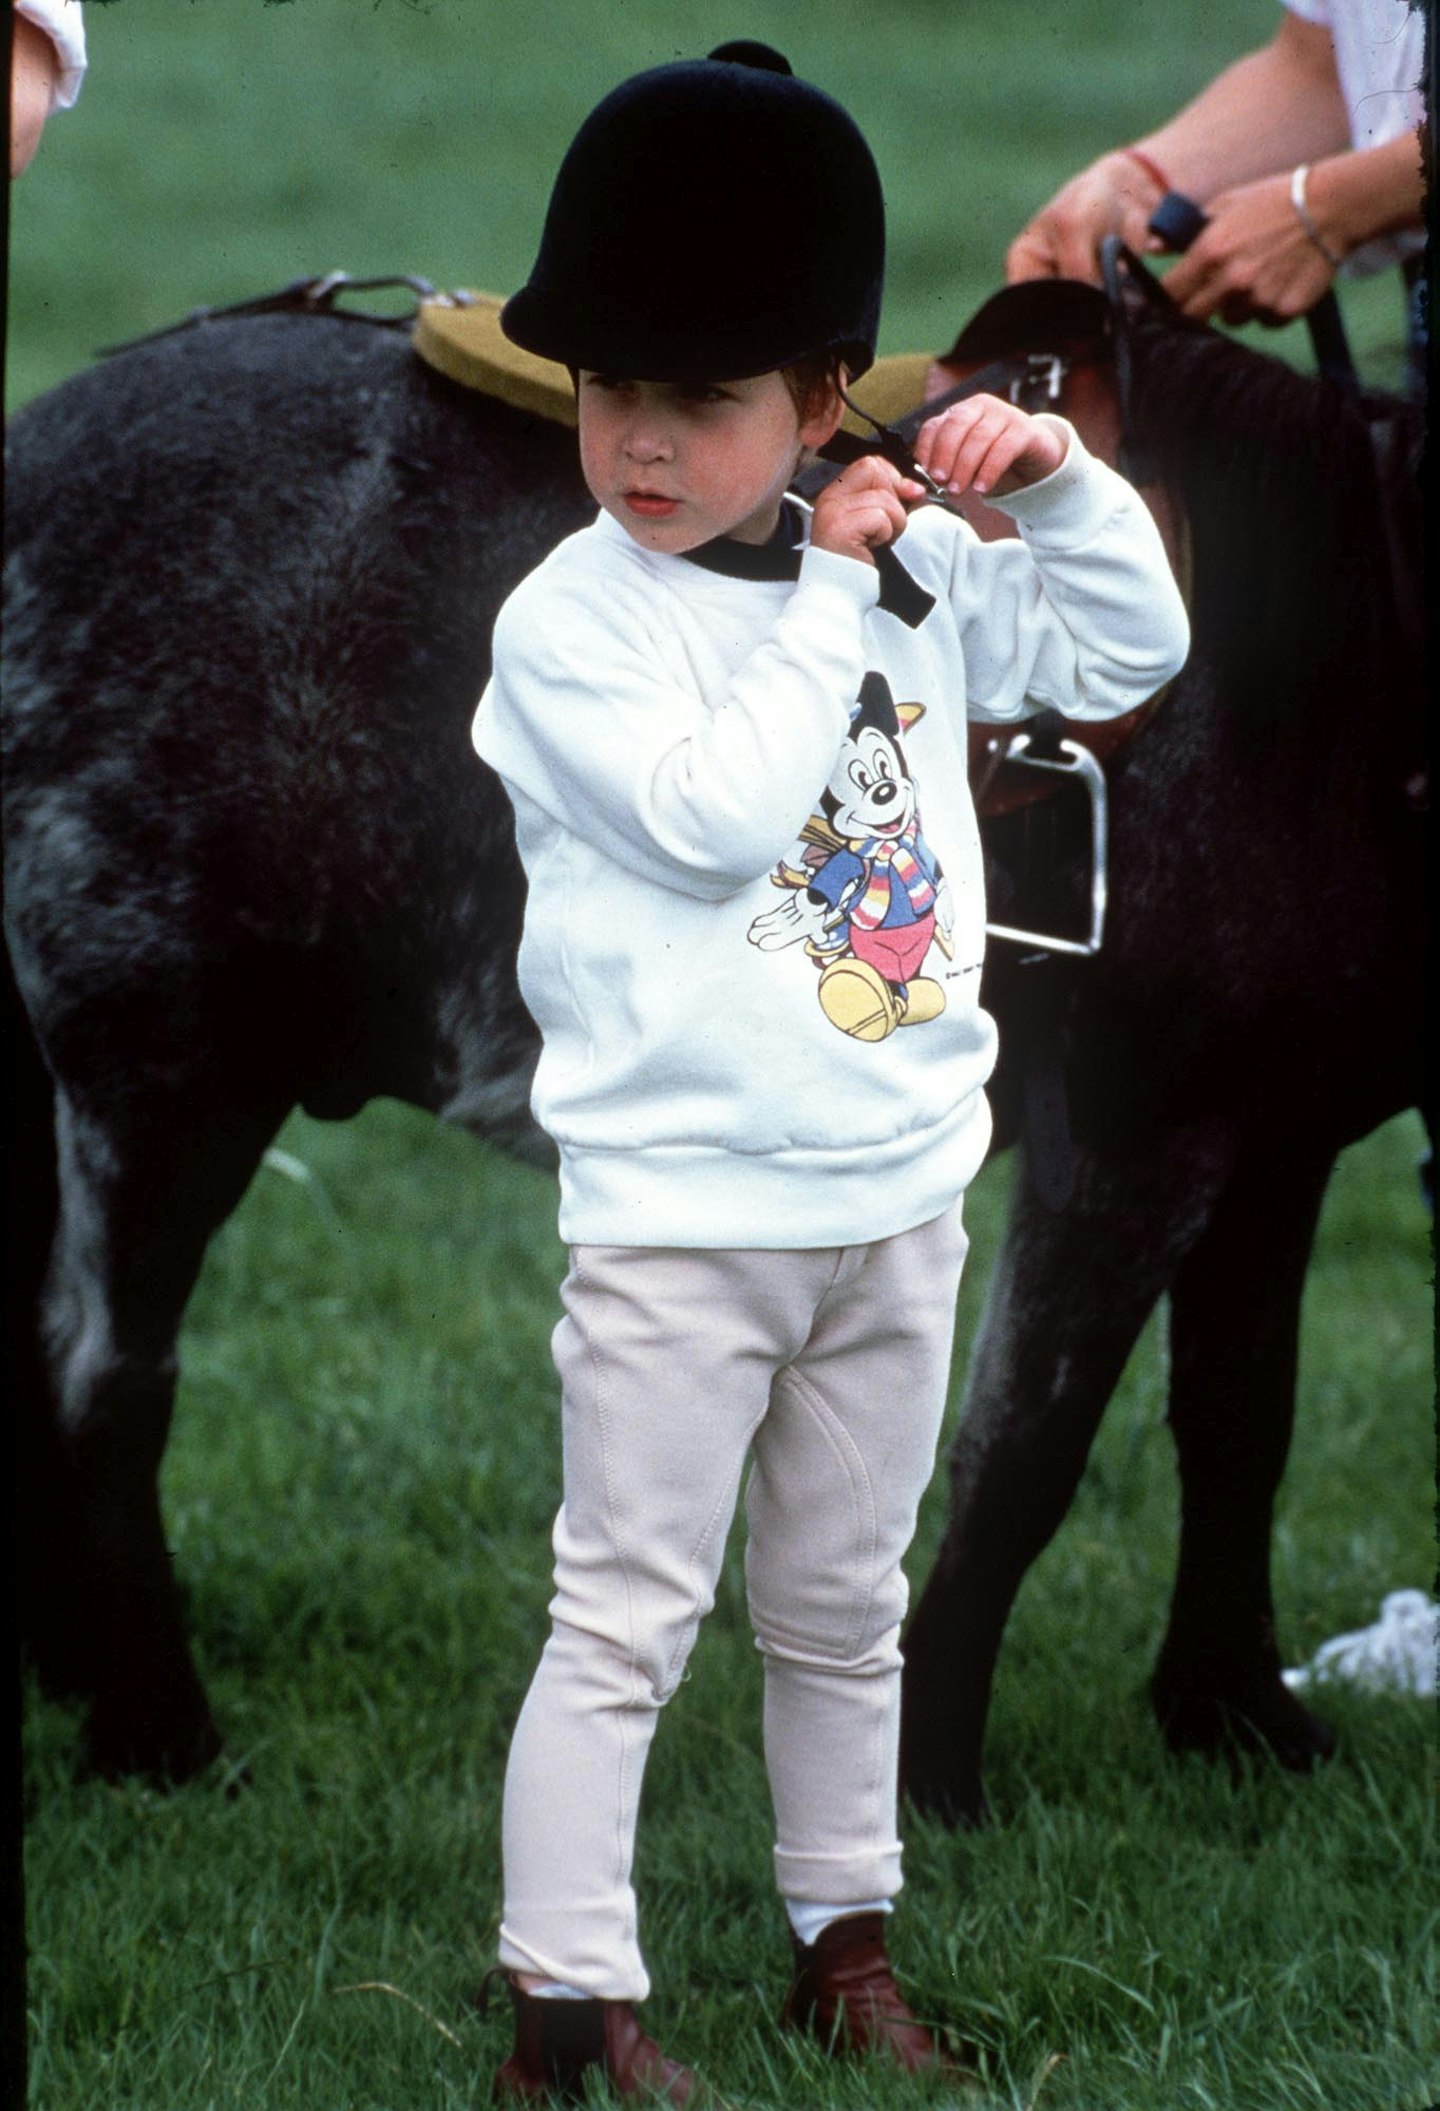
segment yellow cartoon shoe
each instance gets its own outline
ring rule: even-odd
[[[904,1013],[896,993],[874,967],[858,959],[846,956],[823,970],[818,989],[821,1006],[830,1022],[854,1038],[869,1042],[882,1041],[901,1024]]]
[[[929,978],[919,976],[908,983],[903,997],[899,997],[900,1013],[899,1024],[907,1026],[922,1024],[939,1016],[946,1008],[946,996],[941,984]]]

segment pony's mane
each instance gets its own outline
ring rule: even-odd
[[[1397,508],[1401,539],[1414,531],[1419,568],[1416,474],[1422,424],[1420,411],[1398,398],[1371,392],[1357,397],[1213,331],[1167,317],[1140,317],[1133,338],[1135,426],[1159,476],[1182,494],[1189,517],[1194,571],[1192,621],[1197,646],[1233,681],[1274,706],[1318,680],[1334,680],[1384,656],[1394,626],[1392,573],[1398,544],[1385,532],[1382,507]],[[1388,426],[1399,444],[1377,449],[1374,432]]]

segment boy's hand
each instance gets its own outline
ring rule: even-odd
[[[925,496],[924,487],[875,454],[857,459],[819,493],[814,505],[810,535],[812,545],[874,565],[873,549],[892,543],[904,531],[908,508]]]
[[[1052,427],[994,395],[980,394],[954,405],[922,426],[915,445],[915,460],[952,495],[971,489],[980,497],[1007,495],[1052,474],[1065,461],[1066,442]]]

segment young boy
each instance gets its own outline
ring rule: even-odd
[[[807,512],[785,493],[802,457],[837,429],[840,379],[873,361],[883,265],[883,204],[873,159],[850,117],[763,47],[739,45],[627,80],[585,122],[558,173],[534,273],[503,314],[511,338],[576,373],[582,469],[601,512],[523,582],[502,611],[473,739],[509,788],[529,891],[519,975],[543,1040],[533,1107],[561,1152],[560,1228],[572,1251],[553,1348],[563,1387],[564,1475],[550,1637],[518,1723],[506,1778],[501,1959],[516,2007],[517,2043],[494,2085],[497,2100],[572,2099],[593,2072],[620,2096],[699,2104],[699,2085],[643,2033],[632,2006],[648,1992],[629,1874],[644,1755],[712,1595],[747,1458],[748,1602],[765,1670],[764,1746],[776,1817],[775,1867],[796,1950],[786,2026],[917,2069],[946,2069],[947,2054],[902,2002],[884,1948],[884,1918],[900,1885],[896,1772],[904,1556],[935,1457],[964,1242],[959,1200],[986,1153],[995,1028],[977,1001],[985,934],[981,855],[966,773],[966,715],[1012,723],[1049,704],[1078,719],[1129,711],[1177,671],[1187,647],[1186,620],[1149,514],[1062,420],[976,397],[928,423],[915,455],[938,485],[999,498],[1022,537],[989,545],[878,457],[852,464]]]

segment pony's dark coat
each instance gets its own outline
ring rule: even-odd
[[[1419,413],[1385,398],[1358,402],[1207,333],[1153,322],[1136,337],[1136,420],[1156,471],[1186,499],[1193,562],[1192,659],[1161,714],[1112,767],[1111,918],[1103,953],[1071,976],[1066,1027],[1075,1155],[1074,1194],[1057,1213],[1020,1182],[969,1369],[946,1532],[907,1636],[904,1780],[916,1802],[955,1818],[982,1818],[981,1742],[995,1658],[1015,1589],[1066,1513],[1106,1402],[1156,1298],[1169,1292],[1170,1420],[1181,1475],[1182,1538],[1169,1626],[1151,1691],[1174,1745],[1260,1745],[1301,1770],[1331,1750],[1332,1735],[1282,1684],[1269,1573],[1272,1510],[1291,1435],[1302,1287],[1320,1202],[1337,1151],[1422,1096],[1426,734],[1422,642],[1415,624],[1420,576]],[[1023,1017],[1025,969],[997,950],[987,989],[1002,1026]]]
[[[119,355],[24,410],[9,437],[5,636],[8,993],[17,1048],[10,1288],[24,1477],[23,1620],[46,1679],[87,1693],[96,1762],[181,1777],[206,1762],[219,1738],[189,1656],[156,1499],[180,1318],[206,1246],[292,1105],[339,1117],[388,1092],[524,1148],[533,1033],[513,983],[522,892],[503,795],[467,746],[495,610],[514,582],[588,510],[567,432],[452,387],[381,326],[280,316],[216,322]],[[1314,1216],[1334,1152],[1419,1093],[1420,822],[1402,791],[1419,758],[1420,672],[1385,581],[1419,533],[1404,475],[1382,492],[1370,424],[1352,405],[1220,340],[1153,321],[1136,338],[1138,409],[1146,439],[1193,512],[1196,652],[1162,714],[1113,770],[1111,938],[1067,990],[1076,1193],[1056,1215],[1020,1184],[954,1458],[954,1519],[911,1635],[905,1766],[915,1796],[953,1814],[979,1810],[979,1743],[992,1660],[1019,1575],[1061,1517],[1123,1356],[1159,1292],[1170,1287],[1186,1533],[1157,1696],[1176,1741],[1208,1741],[1241,1721],[1299,1765],[1326,1739],[1279,1685],[1268,1584],[1269,1508],[1289,1434],[1297,1305]],[[988,982],[1010,1056],[1024,1052],[1025,972],[998,951]],[[1009,1063],[996,1083],[1003,1130],[1011,1101]]]

